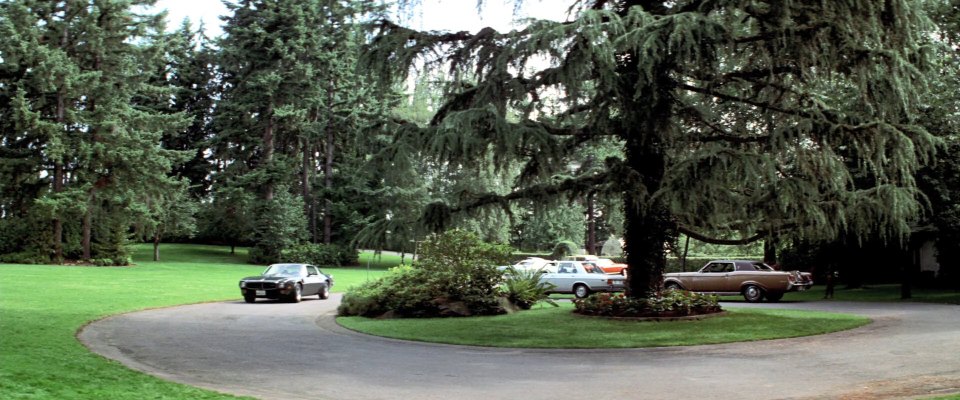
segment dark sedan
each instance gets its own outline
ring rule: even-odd
[[[245,301],[249,303],[255,302],[257,298],[280,299],[292,302],[300,302],[303,296],[316,295],[321,299],[327,299],[334,283],[333,276],[324,273],[315,266],[307,264],[272,264],[259,276],[242,278],[239,283],[240,289]]]

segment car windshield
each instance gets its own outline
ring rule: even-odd
[[[300,275],[300,266],[294,265],[271,265],[264,271],[263,276],[277,276],[296,277]]]

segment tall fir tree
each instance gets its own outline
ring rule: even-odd
[[[24,244],[38,252],[48,252],[55,261],[67,256],[88,259],[97,257],[125,263],[127,234],[142,205],[143,193],[174,185],[166,174],[181,155],[160,148],[160,138],[164,132],[178,129],[185,122],[181,117],[138,106],[137,99],[161,89],[148,84],[155,60],[154,38],[162,29],[162,15],[142,15],[133,10],[153,3],[149,1],[105,1],[16,1],[2,4],[4,37],[0,42],[3,47],[4,69],[16,70],[16,81],[7,86],[12,96],[5,110],[12,116],[12,123],[4,126],[5,145],[32,141],[33,159],[24,176],[30,176],[32,191],[22,191],[24,197],[18,211],[50,230],[36,230],[27,236],[34,240]]]

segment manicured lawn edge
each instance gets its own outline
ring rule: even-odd
[[[872,322],[869,318],[856,315],[814,311],[776,309],[730,308],[725,316],[693,321],[628,321],[582,316],[569,312],[573,305],[565,305],[558,309],[537,309],[514,314],[488,317],[378,320],[359,317],[338,317],[335,322],[345,329],[367,335],[418,342],[481,347],[547,349],[620,349],[706,345],[802,337],[838,332],[862,327]]]

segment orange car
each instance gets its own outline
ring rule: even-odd
[[[620,263],[616,263],[609,259],[599,257],[592,255],[575,255],[566,258],[566,260],[575,261],[588,262],[599,266],[606,274],[618,274],[626,276],[628,267],[627,264]]]

